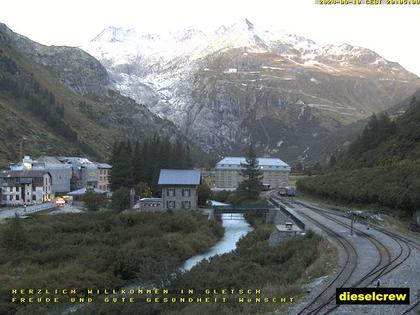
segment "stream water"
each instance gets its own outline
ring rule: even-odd
[[[233,251],[236,247],[236,244],[239,239],[249,233],[253,229],[250,225],[244,218],[242,214],[223,214],[222,218],[224,230],[224,237],[206,252],[202,254],[194,256],[185,261],[181,268],[182,271],[188,271],[201,261],[209,258],[216,255],[219,255]]]

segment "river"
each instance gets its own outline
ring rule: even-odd
[[[254,229],[250,225],[244,218],[242,214],[223,214],[222,218],[224,230],[224,234],[223,238],[207,251],[202,254],[194,256],[185,261],[180,269],[184,272],[188,271],[201,261],[209,258],[216,255],[219,255],[233,251],[236,247],[236,244],[239,239]]]

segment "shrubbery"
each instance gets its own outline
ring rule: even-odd
[[[416,209],[420,208],[420,199],[419,195],[420,187],[420,165],[416,163],[407,163],[402,165],[386,167],[378,167],[347,171],[340,171],[333,173],[323,175],[307,177],[298,181],[298,190],[318,195],[322,197],[340,201],[363,204],[371,203],[381,205],[392,208],[398,208],[404,211],[407,215],[411,215]]]
[[[214,289],[231,288],[262,289],[262,296],[295,296],[301,293],[299,283],[306,275],[307,267],[313,263],[320,255],[319,245],[323,242],[321,238],[309,232],[305,238],[300,240],[294,239],[285,242],[276,247],[269,247],[267,241],[271,232],[271,226],[259,224],[256,229],[238,242],[238,247],[236,251],[212,258],[208,261],[204,260],[189,272],[178,276],[172,283],[170,287],[181,288],[193,288],[197,293],[206,288]],[[89,306],[76,314],[94,314],[94,312],[100,312],[104,314],[164,314],[168,315],[183,314],[268,314],[278,308],[279,304],[265,303],[232,303],[148,303],[141,306],[126,304],[115,308],[109,305]],[[234,296],[223,296],[229,298],[238,298]]]
[[[195,212],[149,213],[102,211],[73,214],[53,215],[34,215],[28,220],[14,219],[0,225],[1,244],[0,249],[0,290],[4,292],[12,288],[77,288],[81,290],[88,288],[112,288],[135,282],[162,281],[172,273],[188,258],[211,247],[224,231],[220,223],[207,221],[207,217]],[[15,305],[0,302],[0,314],[15,314]],[[42,314],[47,312],[38,310],[36,305],[31,305],[31,314]],[[12,230],[17,233],[11,235]]]
[[[302,179],[297,182],[298,189],[327,198],[339,201],[362,204],[376,204],[395,209],[402,209],[406,215],[410,215],[420,208],[420,124],[420,102],[413,97],[410,105],[404,114],[391,121],[386,114],[373,115],[359,137],[349,145],[347,149],[331,157],[330,166],[325,169],[326,174]]]
[[[83,197],[83,201],[84,201],[86,206],[88,210],[93,211],[97,211],[105,202],[105,198],[103,195],[93,192],[87,192]]]
[[[130,191],[129,189],[125,187],[121,187],[113,192],[112,197],[111,205],[113,210],[120,212],[130,207]]]

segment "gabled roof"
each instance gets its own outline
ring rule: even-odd
[[[105,169],[110,169],[113,167],[107,163],[103,163],[95,162],[95,164],[96,164],[98,168]]]
[[[158,184],[161,185],[200,185],[200,180],[201,174],[199,170],[183,169],[161,169]]]
[[[42,177],[46,174],[50,174],[46,171],[34,170],[6,170],[0,172],[0,177],[3,178],[13,177],[16,178],[16,177],[23,178],[37,178]]]
[[[97,188],[95,188],[91,190],[87,190],[86,188],[82,188],[68,193],[68,195],[72,196],[76,196],[83,195],[90,191],[91,192],[97,193],[100,194],[104,194],[107,192]]]
[[[260,166],[278,166],[282,168],[289,168],[290,166],[279,158],[257,158],[258,162]],[[217,165],[233,165],[240,166],[241,163],[245,163],[245,157],[225,157],[225,158],[218,162]]]

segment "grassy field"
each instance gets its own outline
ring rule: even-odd
[[[135,282],[156,282],[165,281],[180,265],[186,259],[211,247],[223,234],[223,228],[219,222],[209,222],[206,216],[193,212],[182,211],[173,213],[145,213],[125,212],[118,214],[111,211],[100,211],[77,214],[47,215],[34,215],[27,219],[13,219],[0,225],[1,244],[0,249],[0,288],[3,293],[0,305],[0,314],[14,314],[19,310],[18,314],[42,314],[46,312],[43,306],[31,305],[27,307],[19,307],[15,304],[8,303],[5,299],[10,298],[10,290],[17,288],[76,288],[82,290],[89,288],[116,288]]]

